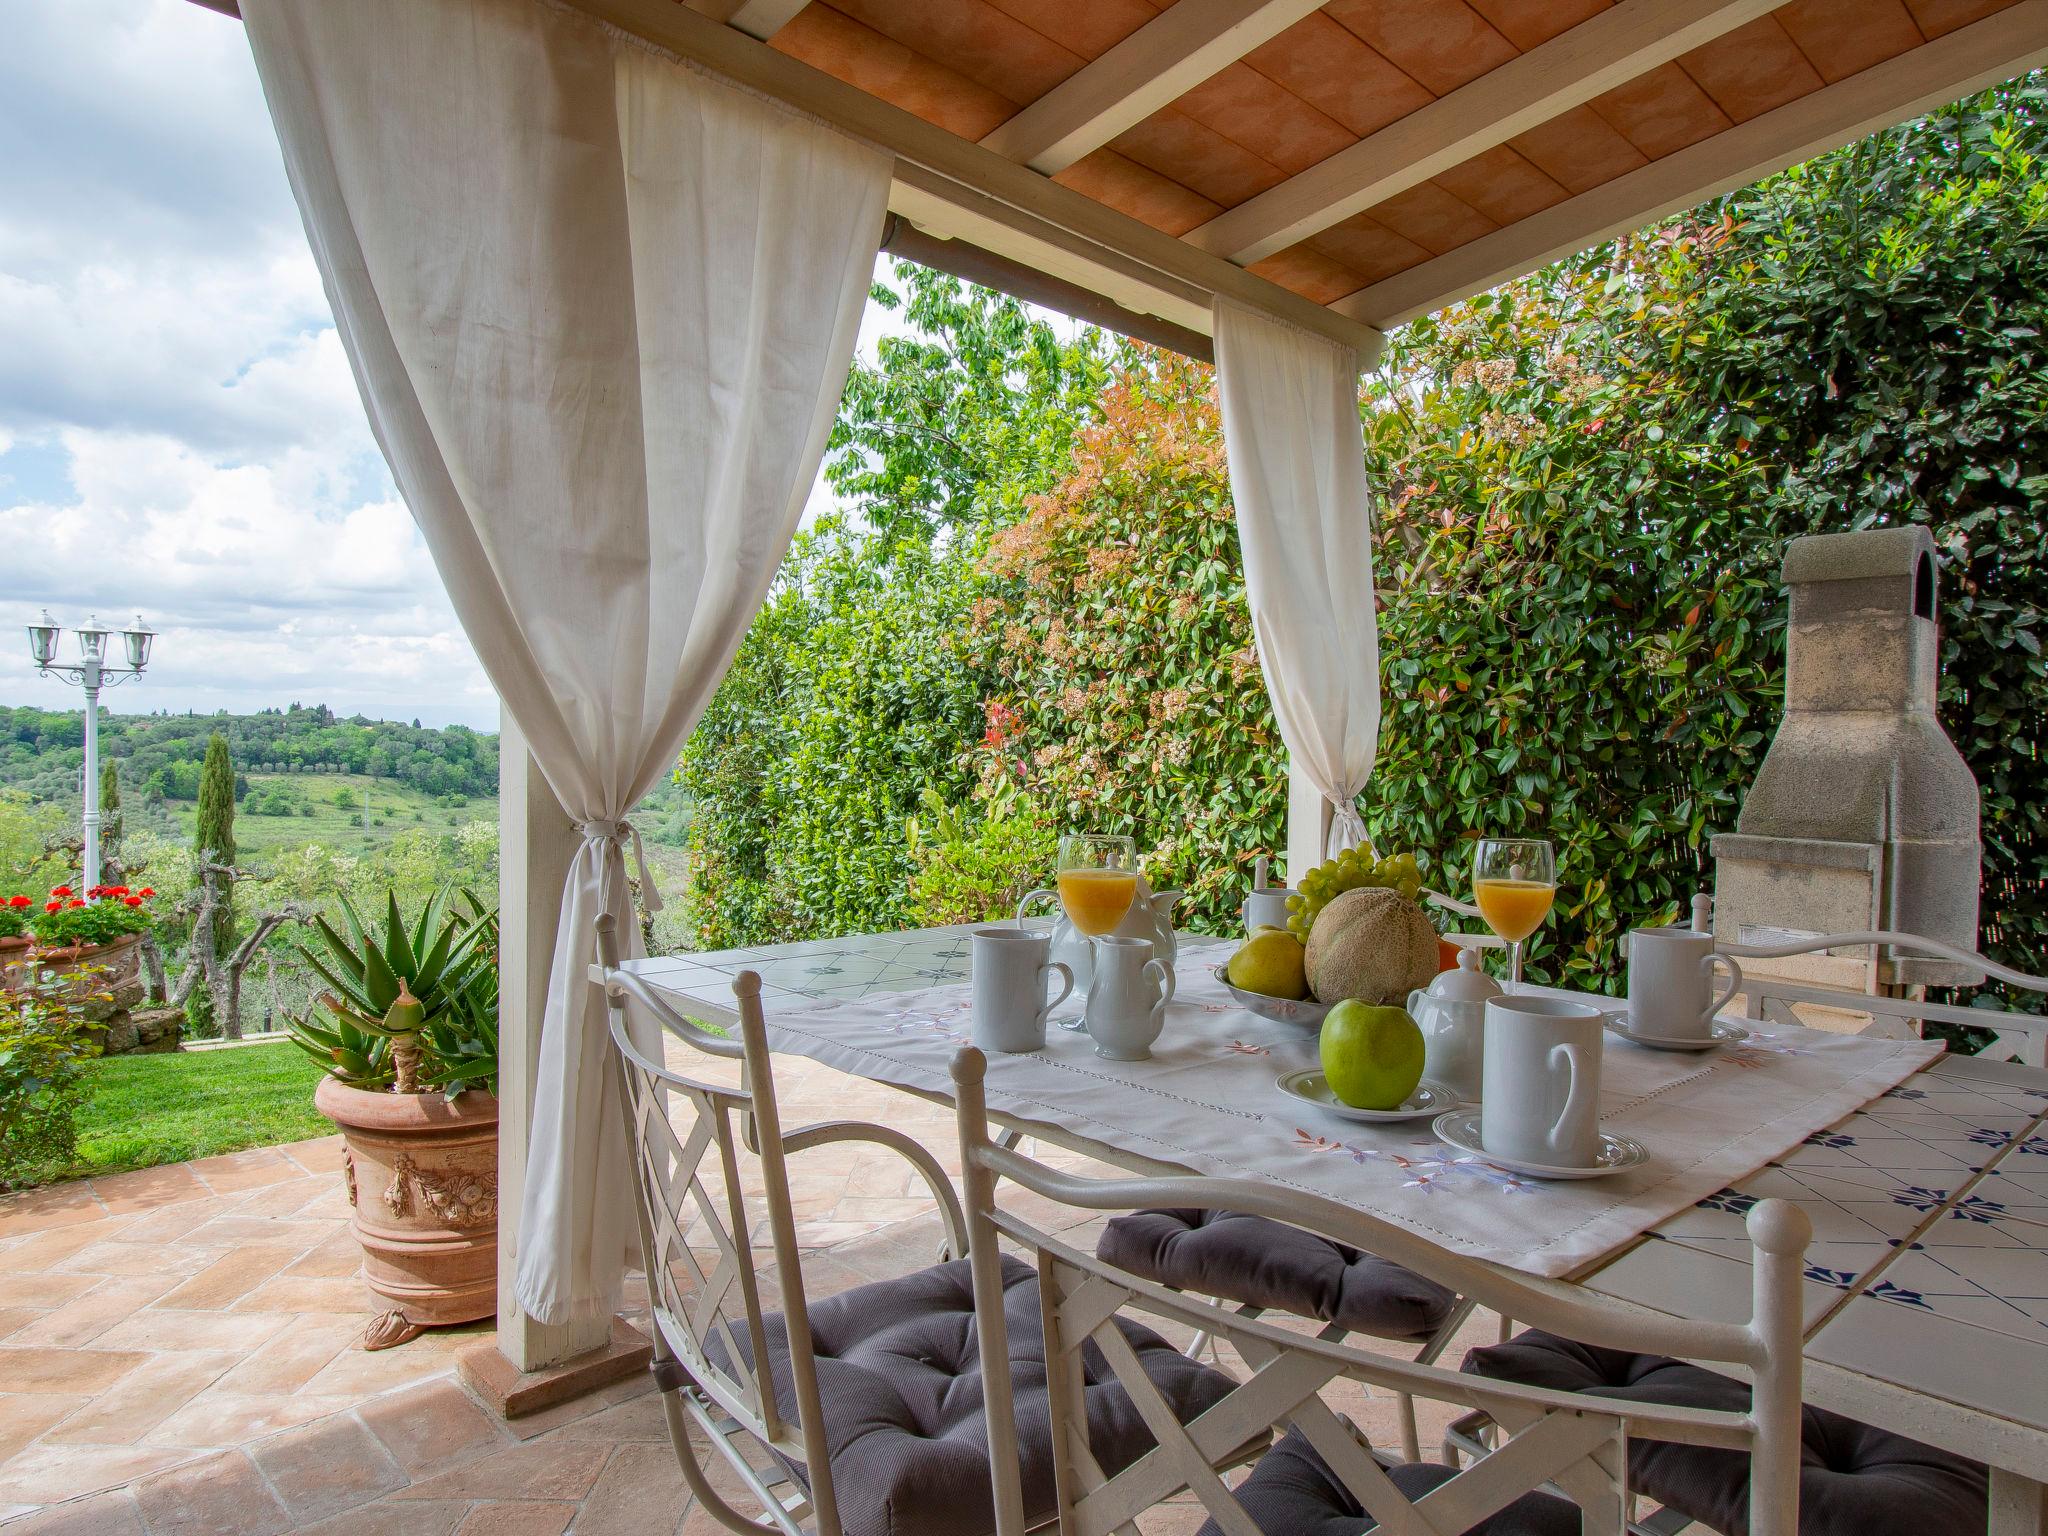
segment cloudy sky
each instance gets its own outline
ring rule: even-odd
[[[138,606],[162,637],[149,676],[107,697],[112,709],[238,709],[325,701],[339,712],[496,728],[497,706],[370,436],[299,222],[240,25],[181,0],[0,0],[0,309],[0,702],[76,708],[77,691],[33,675],[22,627],[45,605],[68,627],[93,612],[116,629]]]

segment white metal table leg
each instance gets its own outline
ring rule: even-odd
[[[2039,1481],[1993,1466],[1990,1471],[1990,1508],[1987,1536],[2048,1536],[2048,1492]]]

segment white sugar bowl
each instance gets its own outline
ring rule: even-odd
[[[1482,1097],[1483,1051],[1487,1000],[1501,996],[1503,988],[1482,970],[1478,949],[1461,947],[1456,967],[1440,973],[1428,987],[1411,992],[1406,1007],[1421,1030],[1425,1044],[1424,1078],[1449,1090],[1465,1103],[1477,1103]]]

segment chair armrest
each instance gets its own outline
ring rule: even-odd
[[[968,1249],[964,1217],[957,1195],[946,1173],[929,1151],[912,1138],[892,1128],[860,1121],[831,1121],[802,1127],[783,1133],[782,1142],[786,1155],[833,1143],[870,1142],[889,1149],[904,1157],[923,1178],[939,1207],[946,1233],[947,1251],[954,1257],[964,1257]]]

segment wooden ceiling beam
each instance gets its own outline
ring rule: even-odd
[[[1415,186],[1775,9],[1784,0],[1623,0],[1619,3],[1208,222],[1183,237],[1203,249],[1244,264],[1254,263]]]
[[[726,24],[756,39],[765,41],[790,22],[809,0],[744,0],[727,20]]]
[[[1180,0],[980,140],[991,151],[1048,176],[1066,168],[1320,7],[1324,0]]]
[[[1331,308],[1382,331],[1528,273],[1550,262],[1660,219],[2048,63],[2048,0],[2022,2],[1860,72],[1339,300]]]

